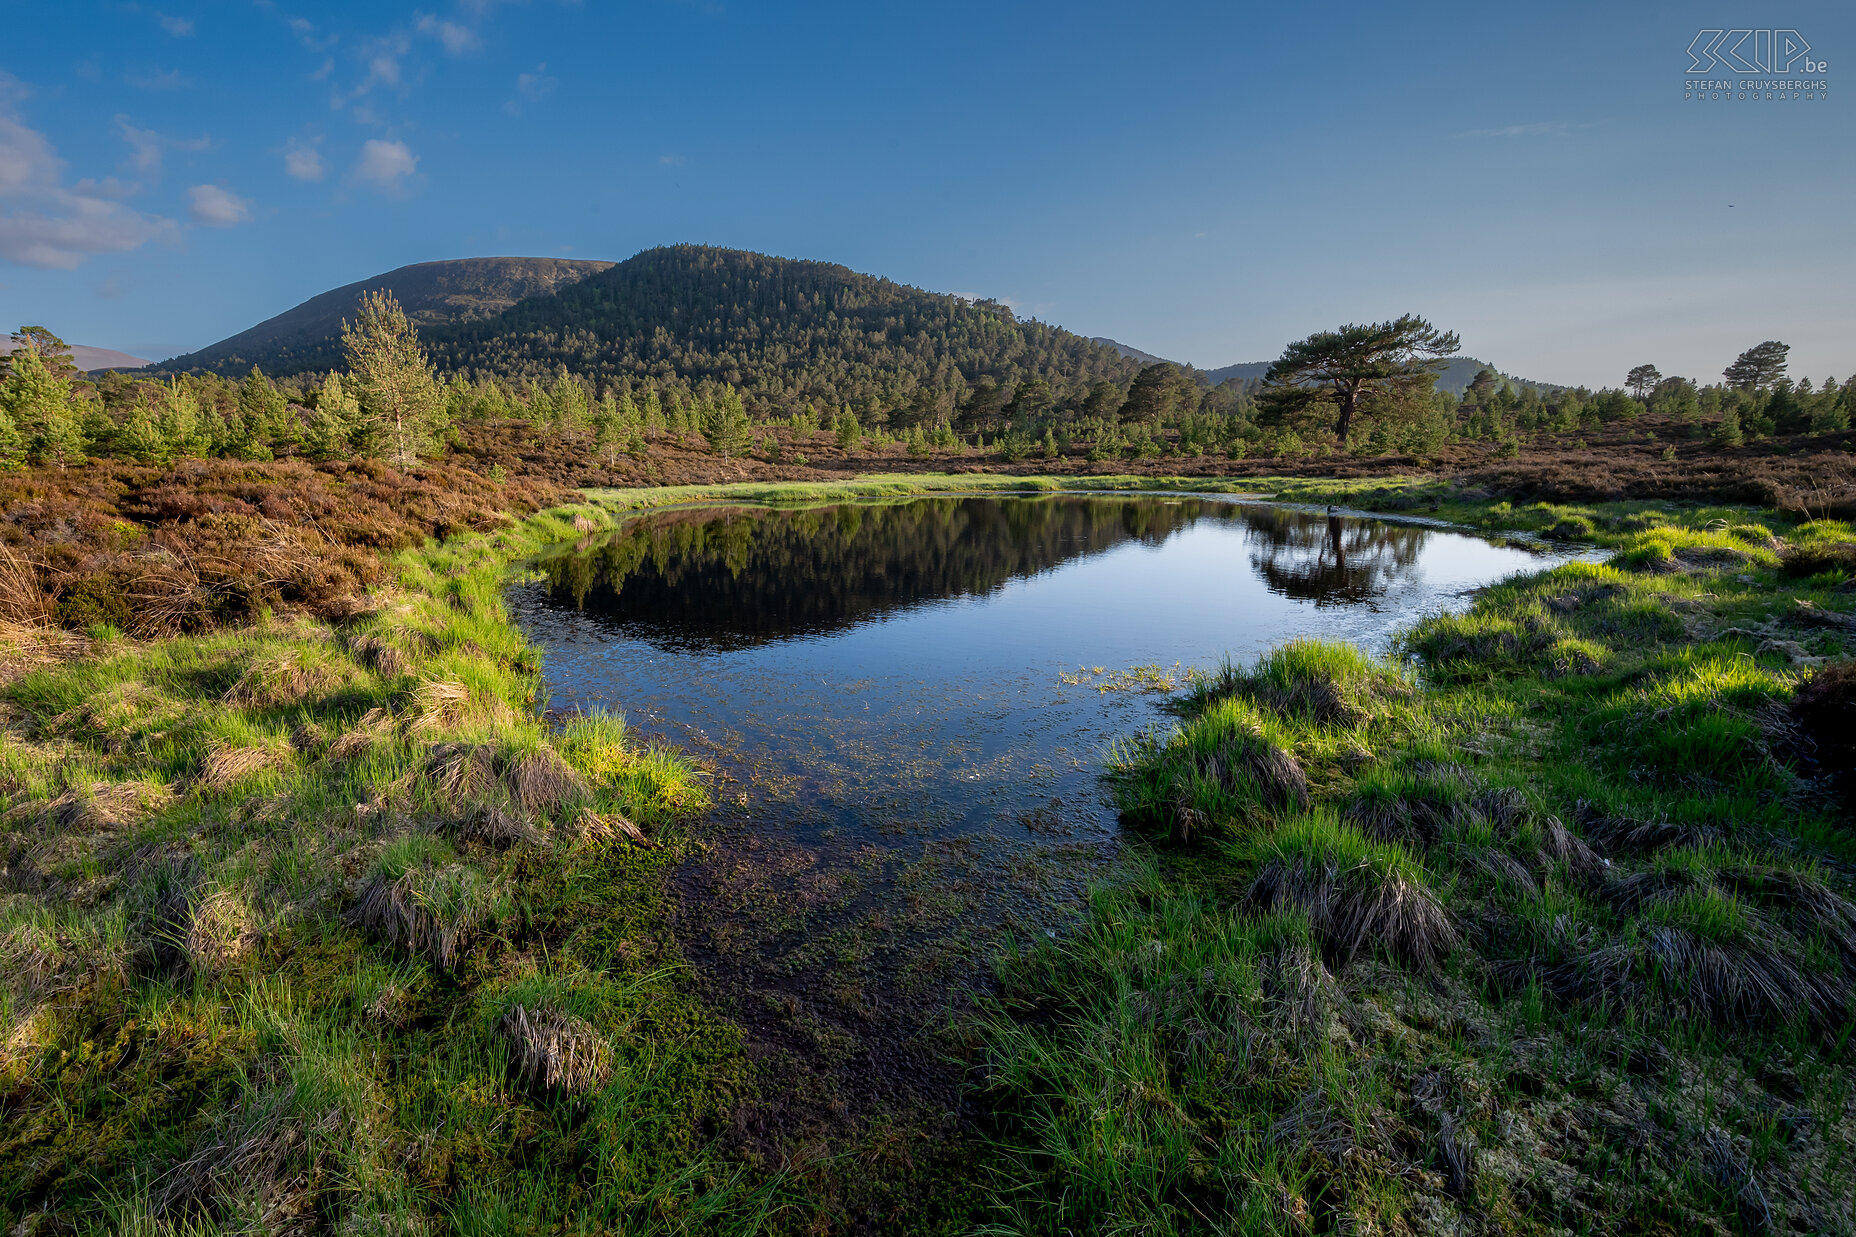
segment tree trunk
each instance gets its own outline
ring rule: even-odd
[[[1358,401],[1358,392],[1354,390],[1341,392],[1338,399],[1339,411],[1335,428],[1335,432],[1340,444],[1344,447],[1348,440],[1352,420]]]

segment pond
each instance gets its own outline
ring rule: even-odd
[[[684,871],[682,944],[712,989],[759,1037],[798,1056],[917,1061],[934,1072],[919,1039],[925,1012],[956,1007],[1004,936],[1063,931],[1082,885],[1114,855],[1121,833],[1099,775],[1115,740],[1167,720],[1167,689],[1227,654],[1241,660],[1299,634],[1353,640],[1377,651],[1420,614],[1465,604],[1467,590],[1550,561],[1546,552],[1443,529],[1200,495],[1082,496],[942,497],[793,509],[714,507],[657,511],[541,560],[541,579],[514,589],[511,609],[544,650],[551,706],[621,710],[635,729],[697,751],[719,774],[713,844]]]

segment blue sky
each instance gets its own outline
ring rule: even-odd
[[[1856,372],[1855,6],[1843,3],[1440,5],[763,4],[530,0],[428,0],[422,5],[243,0],[0,2],[0,325],[44,323],[70,340],[160,357],[209,343],[325,289],[413,261],[494,253],[621,258],[651,246],[689,240],[827,260],[937,290],[998,297],[1039,318],[1203,366],[1274,357],[1286,341],[1338,323],[1416,312],[1462,333],[1466,351],[1541,380],[1616,384],[1635,362],[1710,379],[1741,349],[1772,336],[1790,342],[1795,375]],[[1796,29],[1832,87],[1823,99],[1684,101],[1688,47],[1703,26]]]

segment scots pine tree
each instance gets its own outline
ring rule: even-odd
[[[0,387],[0,410],[6,413],[25,442],[28,458],[35,463],[52,463],[62,467],[84,461],[85,440],[69,377],[49,369],[37,350],[25,346],[12,352],[8,371]]]
[[[343,321],[342,337],[348,365],[365,425],[377,432],[399,466],[408,466],[432,444],[444,398],[426,353],[403,309],[390,292],[365,292],[354,324]]]
[[[733,387],[727,387],[718,399],[714,418],[711,438],[712,446],[725,460],[744,453],[748,449],[750,441],[750,422],[739,394]]]

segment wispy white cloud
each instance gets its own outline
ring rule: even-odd
[[[417,14],[415,28],[420,34],[436,39],[450,55],[461,55],[480,47],[481,40],[475,31],[466,26],[425,13]]]
[[[683,166],[688,162],[685,155],[673,153],[666,153],[659,156],[658,163],[662,166]]]
[[[370,139],[363,144],[362,155],[354,170],[355,178],[385,193],[396,195],[403,192],[417,170],[418,159],[404,142],[378,139]]]
[[[299,16],[288,18],[286,24],[292,34],[304,47],[313,52],[324,53],[334,47],[339,41],[339,34],[322,34],[314,24],[306,18]]]
[[[288,175],[298,180],[310,182],[322,180],[325,174],[325,166],[319,150],[314,143],[292,138],[285,151],[285,169]]]
[[[540,101],[552,93],[558,85],[558,79],[546,72],[546,64],[542,63],[532,72],[520,73],[516,80],[516,97],[505,103],[505,111],[512,115],[518,115],[524,105]]]
[[[249,221],[251,214],[250,200],[242,198],[219,186],[211,184],[194,185],[189,191],[190,217],[197,223],[215,227],[228,227]]]
[[[136,211],[104,192],[102,183],[85,181],[71,188],[63,184],[65,162],[56,155],[46,135],[25,125],[17,108],[27,95],[22,84],[10,75],[0,71],[0,259],[24,265],[53,269],[73,269],[90,255],[130,250],[175,231],[174,221]]]
[[[182,17],[156,12],[155,16],[157,21],[166,32],[175,37],[185,37],[193,33],[195,23],[190,19]]]
[[[190,139],[173,139],[153,130],[138,128],[131,124],[126,114],[118,114],[115,119],[119,135],[130,148],[128,163],[137,173],[150,177],[159,176],[165,154],[169,151],[196,153],[211,148],[211,139],[206,136]]]

